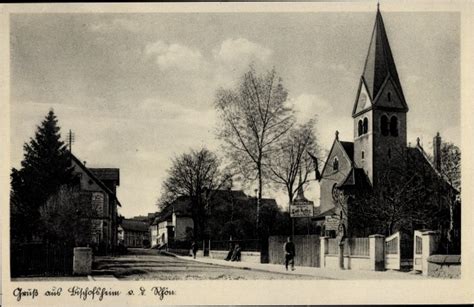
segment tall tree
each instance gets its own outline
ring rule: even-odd
[[[443,142],[441,145],[441,167],[440,172],[454,189],[448,189],[446,196],[449,202],[450,221],[446,239],[447,239],[446,250],[448,252],[456,252],[460,253],[461,217],[461,201],[460,197],[461,187],[461,151],[457,146],[449,142]]]
[[[278,185],[283,186],[288,197],[288,205],[292,203],[297,192],[300,189],[308,182],[310,173],[315,171],[312,158],[308,155],[308,152],[316,153],[317,149],[316,138],[313,130],[315,121],[311,120],[307,122],[291,129],[278,145],[278,149],[273,157],[267,164],[270,171],[271,179]]]
[[[166,203],[161,207],[172,204],[172,201],[181,196],[189,197],[192,203],[192,215],[194,223],[194,239],[203,239],[206,223],[206,213],[207,205],[214,191],[219,189],[230,181],[231,175],[225,174],[220,170],[220,162],[216,155],[208,150],[204,148],[200,150],[192,150],[177,157],[172,160],[172,166],[167,170],[168,176],[163,183],[162,203]]]
[[[31,239],[33,234],[37,232],[39,220],[39,208],[44,205],[50,196],[56,193],[61,185],[72,183],[73,176],[69,153],[65,144],[61,141],[60,128],[56,117],[52,109],[50,110],[46,117],[38,127],[34,138],[31,138],[29,142],[24,144],[24,158],[19,169],[12,168],[11,179],[11,198],[12,216],[11,214],[12,238]]]
[[[277,148],[276,144],[288,131],[292,126],[294,121],[292,113],[285,103],[287,99],[287,91],[284,87],[281,79],[274,69],[262,74],[257,74],[254,68],[250,67],[249,71],[244,74],[236,89],[221,89],[217,91],[215,105],[221,121],[218,131],[218,137],[224,141],[228,155],[233,162],[234,167],[242,174],[247,181],[257,181],[257,207],[259,208],[261,204],[264,179],[265,164]]]

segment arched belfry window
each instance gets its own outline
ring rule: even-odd
[[[363,133],[363,124],[362,120],[359,120],[358,123],[358,136],[361,136]]]
[[[338,171],[339,169],[339,162],[337,157],[335,157],[333,161],[333,171]]]
[[[387,136],[389,133],[389,128],[388,117],[386,115],[382,115],[380,122],[380,127],[381,133],[383,136]]]
[[[398,118],[396,116],[392,116],[390,120],[390,134],[393,136],[398,136]]]
[[[368,133],[368,119],[366,118],[364,118],[363,123],[363,132],[364,134]]]

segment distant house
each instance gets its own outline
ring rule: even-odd
[[[267,225],[274,224],[274,220],[270,220],[279,210],[277,203],[274,199],[262,199],[259,209],[257,206],[257,199],[247,196],[242,190],[215,190],[209,193],[209,202],[207,206],[207,212],[208,216],[207,225],[210,236],[213,240],[246,239],[255,238],[255,228],[257,224],[257,215],[259,215],[259,223]],[[173,241],[192,241],[194,233],[194,224],[192,216],[192,204],[189,197],[181,196],[162,210],[157,216],[154,221],[150,226],[151,240],[152,247],[161,247]],[[269,232],[274,228],[270,225]]]
[[[187,197],[180,197],[168,206],[161,212],[158,215],[150,226],[151,242],[152,247],[160,247],[165,245],[172,241],[182,241],[189,240],[192,236],[194,228],[194,224],[191,213],[191,200]]]
[[[71,160],[74,172],[77,176],[78,184],[82,192],[87,194],[90,201],[97,214],[92,222],[92,239],[91,246],[101,253],[108,253],[115,250],[117,243],[117,206],[121,206],[116,194],[116,188],[120,183],[119,168],[87,168],[84,163],[80,161],[77,157],[71,154]]]
[[[143,221],[136,219],[123,219],[121,223],[118,228],[118,234],[119,242],[123,243],[125,247],[150,247],[149,224],[147,221]]]

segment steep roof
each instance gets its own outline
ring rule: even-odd
[[[344,180],[343,180],[336,186],[340,188],[349,187],[363,188],[370,187],[371,185],[370,181],[362,168],[359,168],[353,167]]]
[[[103,181],[113,181],[117,182],[118,187],[120,184],[120,169],[118,168],[89,168],[90,171],[99,179]]]
[[[126,231],[136,231],[147,232],[149,227],[148,223],[143,221],[131,219],[124,219],[121,224],[122,228]]]
[[[346,153],[351,161],[352,162],[354,162],[353,158],[354,156],[354,144],[353,142],[341,141],[340,142]]]
[[[390,75],[393,81],[403,100],[404,100],[403,93],[392,53],[384,25],[383,18],[378,7],[376,17],[369,48],[362,75],[370,95],[374,100],[386,79]]]
[[[107,193],[114,199],[115,199],[118,205],[118,206],[122,207],[115,193],[113,192],[99,179],[73,154],[70,151],[71,158],[91,179]]]
[[[378,7],[368,51],[360,81],[359,87],[351,116],[355,117],[359,114],[374,108],[387,109],[395,109],[404,112],[408,112],[408,106],[405,99],[392,53],[384,25],[383,18]],[[398,99],[391,100],[389,94],[392,90]],[[381,94],[386,88],[388,92],[387,99]]]
[[[327,164],[328,166],[328,159],[330,158],[335,146],[341,146],[344,154],[349,160],[351,164],[354,164],[354,158],[353,160],[354,154],[354,142],[340,141],[338,136],[338,132],[336,130],[336,136],[334,141],[329,152],[325,163],[321,172],[323,176],[325,171]]]
[[[409,166],[413,169],[417,168],[419,169],[423,168],[427,169],[432,172],[435,176],[443,181],[443,182],[457,193],[460,192],[451,184],[446,176],[438,171],[422,147],[418,144],[414,147],[407,147],[408,159]]]

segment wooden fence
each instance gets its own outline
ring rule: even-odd
[[[320,237],[317,235],[296,235],[293,240],[296,252],[295,265],[301,266],[320,267]],[[287,236],[272,236],[268,238],[269,246],[269,262],[275,264],[284,264],[285,260],[284,245],[287,239]]]

